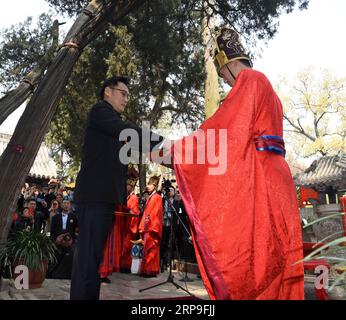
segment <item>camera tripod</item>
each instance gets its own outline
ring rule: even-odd
[[[185,273],[183,278],[181,279],[180,280],[180,281],[185,282],[193,282],[194,280],[188,277],[187,272],[187,262],[186,257],[187,245],[189,240],[187,239],[185,239],[184,242],[184,251],[185,255],[184,264]]]
[[[141,292],[169,283],[173,284],[177,289],[180,289],[184,291],[190,295],[190,296],[194,296],[194,295],[184,288],[175,282],[174,281],[174,275],[172,274],[173,256],[173,245],[174,241],[173,226],[173,215],[171,216],[170,233],[170,242],[171,240],[170,253],[169,274],[167,280],[152,286],[143,289],[139,289],[139,292]],[[182,226],[184,226],[186,232],[190,235],[187,229],[176,211],[174,207],[165,194],[163,198],[167,201],[173,212],[182,224]]]

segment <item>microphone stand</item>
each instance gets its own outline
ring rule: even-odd
[[[171,244],[170,253],[170,257],[169,274],[167,280],[163,282],[157,284],[143,289],[139,289],[139,292],[143,292],[143,291],[147,290],[169,283],[173,284],[177,289],[180,289],[184,291],[190,295],[190,296],[194,296],[193,294],[189,292],[189,291],[173,281],[174,277],[172,273],[172,267],[173,263],[172,259],[173,255],[173,245],[174,241],[173,230],[173,214],[171,217],[171,226],[170,224],[171,230],[170,238]],[[182,225],[184,225],[174,207],[165,194],[164,193],[163,197],[169,204],[177,218],[181,221]],[[186,227],[184,226],[187,233],[189,234],[189,233]]]
[[[187,244],[188,240],[184,240],[184,251],[185,255],[184,260],[184,265],[185,273],[184,277],[180,279],[180,281],[185,282],[193,282],[194,280],[188,277],[187,272],[187,263],[186,254]]]

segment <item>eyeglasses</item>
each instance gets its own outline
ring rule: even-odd
[[[129,99],[130,97],[129,93],[127,91],[120,89],[117,88],[113,88],[111,87],[112,90],[115,90],[120,91],[123,97]]]

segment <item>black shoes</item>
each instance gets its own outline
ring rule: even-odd
[[[152,278],[157,277],[157,275],[145,274],[140,275],[145,278]]]
[[[111,280],[109,278],[105,277],[106,278],[101,278],[101,283],[111,283]]]
[[[120,268],[119,272],[122,273],[131,273],[131,270],[126,268]]]

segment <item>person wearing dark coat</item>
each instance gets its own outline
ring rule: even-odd
[[[162,142],[163,137],[142,129],[128,122],[122,121],[121,114],[127,105],[129,97],[128,79],[116,76],[105,80],[100,94],[101,100],[93,106],[88,115],[87,119],[80,172],[77,177],[74,198],[79,226],[79,237],[76,246],[72,276],[70,298],[72,300],[99,300],[100,280],[99,269],[107,236],[111,228],[116,205],[126,205],[127,162],[123,160],[121,151],[125,143],[122,135],[125,129],[130,130],[138,135],[137,149],[143,152],[155,151],[156,147]],[[142,142],[143,133],[148,137],[147,142]],[[136,145],[131,136],[130,144]]]
[[[64,279],[71,279],[75,242],[77,238],[78,232],[78,221],[76,215],[72,213],[71,208],[71,204],[69,200],[63,200],[61,212],[53,216],[51,223],[50,236],[52,240],[57,246],[56,261],[54,264],[50,264],[48,270],[47,274],[47,278]]]

